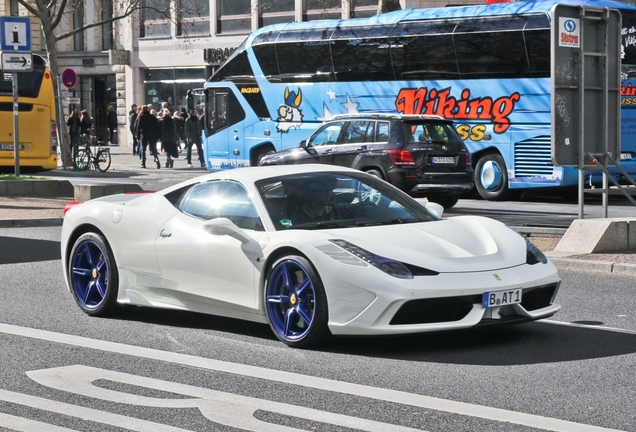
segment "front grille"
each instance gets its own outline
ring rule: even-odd
[[[473,307],[473,305],[481,303],[481,295],[464,296],[413,300],[409,301],[402,305],[391,320],[390,325],[426,324],[431,323],[459,321],[466,317]]]
[[[523,290],[521,306],[528,311],[531,311],[550,306],[558,288],[558,283],[554,283],[552,284],[530,288]]]
[[[515,177],[553,176],[553,168],[551,154],[551,137],[547,135],[533,137],[530,139],[514,143],[514,166]]]

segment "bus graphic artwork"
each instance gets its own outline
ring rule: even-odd
[[[287,86],[285,89],[285,104],[280,106],[278,110],[278,118],[277,131],[287,133],[292,128],[298,128],[302,121],[303,115],[299,108],[302,101],[302,92],[299,88],[297,93],[294,91],[290,91]]]

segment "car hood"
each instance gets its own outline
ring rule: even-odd
[[[488,271],[522,265],[526,263],[526,242],[520,235],[500,222],[483,217],[461,216],[437,221],[363,228],[354,228],[324,231],[330,238],[346,240],[368,251],[378,255],[439,272],[461,272]]]

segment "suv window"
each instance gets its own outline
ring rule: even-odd
[[[376,138],[375,141],[378,142],[384,143],[388,141],[389,133],[389,122],[382,121],[378,121],[377,124]]]
[[[461,139],[455,130],[450,124],[430,122],[404,122],[403,127],[405,144],[419,143],[448,144],[453,149],[458,149],[462,147],[462,143]]]
[[[336,144],[338,141],[338,139],[345,122],[334,122],[323,126],[310,138],[309,143],[313,146],[325,145],[330,144]]]
[[[348,122],[346,130],[343,137],[343,143],[354,143],[371,142],[364,139],[368,135],[373,138],[373,122],[356,120]],[[370,132],[366,132],[370,128]]]

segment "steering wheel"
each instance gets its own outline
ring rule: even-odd
[[[347,214],[347,218],[352,218],[358,215],[359,212],[365,212],[369,210],[371,207],[375,208],[376,206],[375,202],[369,201],[362,201],[355,204],[350,208],[348,209]],[[361,209],[365,209],[363,210],[361,211]]]

